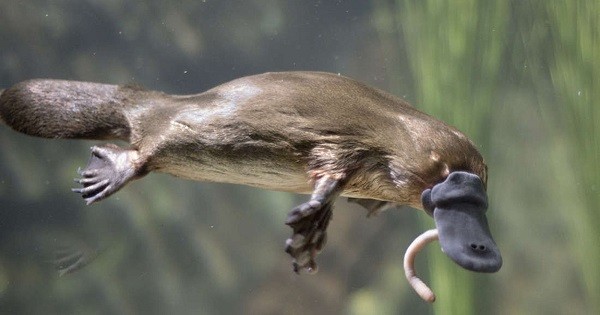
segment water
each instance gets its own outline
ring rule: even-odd
[[[123,4],[119,1],[46,2],[48,1],[0,2],[0,86],[4,88],[30,78],[55,78],[119,84],[138,84],[147,88],[181,94],[197,93],[234,78],[268,71],[315,70],[339,73],[403,96],[417,107],[460,128],[477,143],[489,165],[490,227],[503,253],[504,267],[496,274],[470,274],[447,259],[435,244],[417,259],[417,269],[439,298],[433,307],[422,302],[405,281],[401,261],[407,245],[432,222],[424,213],[409,209],[391,210],[367,220],[363,209],[341,200],[336,206],[325,251],[318,256],[319,272],[314,276],[292,274],[290,259],[282,250],[290,231],[283,223],[288,211],[308,197],[231,185],[189,182],[163,175],[150,175],[107,200],[88,207],[70,190],[77,167],[85,166],[91,146],[102,142],[36,139],[0,127],[0,298],[0,314],[401,314],[508,314],[588,314],[597,312],[600,276],[596,263],[600,257],[598,199],[600,142],[599,109],[600,42],[597,1],[511,1],[488,3],[473,1],[237,1],[149,1]],[[53,248],[60,246],[83,248],[99,256],[79,271],[60,277],[50,262]]]

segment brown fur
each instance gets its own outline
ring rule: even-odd
[[[423,190],[440,182],[451,172],[459,170],[473,173],[486,180],[486,166],[474,145],[458,130],[417,110],[401,99],[387,93],[339,75],[315,72],[281,72],[249,76],[229,82],[197,95],[177,96],[129,87],[82,82],[51,80],[33,80],[19,83],[0,94],[0,119],[16,130],[30,135],[53,138],[119,139],[128,141],[139,154],[138,165],[148,171],[159,171],[190,179],[236,183],[276,190],[311,193],[313,181],[325,175],[347,181],[342,195],[389,201],[421,208],[420,194]]]

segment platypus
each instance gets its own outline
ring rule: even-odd
[[[107,198],[133,180],[141,178],[150,172],[161,172],[192,180],[241,184],[273,190],[310,194],[309,200],[291,210],[285,222],[294,230],[284,249],[292,256],[294,271],[316,272],[315,256],[323,249],[334,202],[338,196],[344,196],[368,209],[370,215],[396,205],[406,205],[423,210],[434,218],[442,249],[454,262],[471,271],[496,272],[502,265],[501,255],[491,235],[485,214],[487,207],[487,166],[473,143],[460,131],[416,109],[398,97],[340,75],[320,72],[276,72],[243,77],[194,95],[171,95],[130,85],[115,85],[61,80],[39,79],[24,81],[2,91],[0,98],[0,119],[18,132],[38,137],[106,140],[119,139],[131,144],[125,148],[110,144],[91,147],[91,158],[76,181],[83,186],[72,190],[81,194],[88,204]]]

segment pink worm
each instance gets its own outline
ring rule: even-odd
[[[417,276],[414,267],[414,261],[417,254],[429,243],[439,239],[437,229],[432,229],[427,231],[426,231],[417,237],[409,246],[404,257],[404,265],[405,275],[409,283],[420,297],[427,302],[432,303],[435,301],[435,295],[431,289]]]

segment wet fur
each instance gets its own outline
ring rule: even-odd
[[[148,171],[159,171],[190,179],[244,184],[268,189],[310,193],[314,179],[324,175],[352,176],[341,195],[390,201],[421,208],[419,195],[423,190],[441,181],[452,171],[464,169],[485,179],[485,164],[473,144],[459,131],[415,109],[397,97],[339,75],[313,72],[284,72],[262,74],[234,80],[197,95],[175,96],[134,87],[59,80],[33,80],[20,83],[6,90],[0,97],[0,115],[6,124],[21,132],[37,136],[56,138],[124,139],[139,153],[139,163]]]

